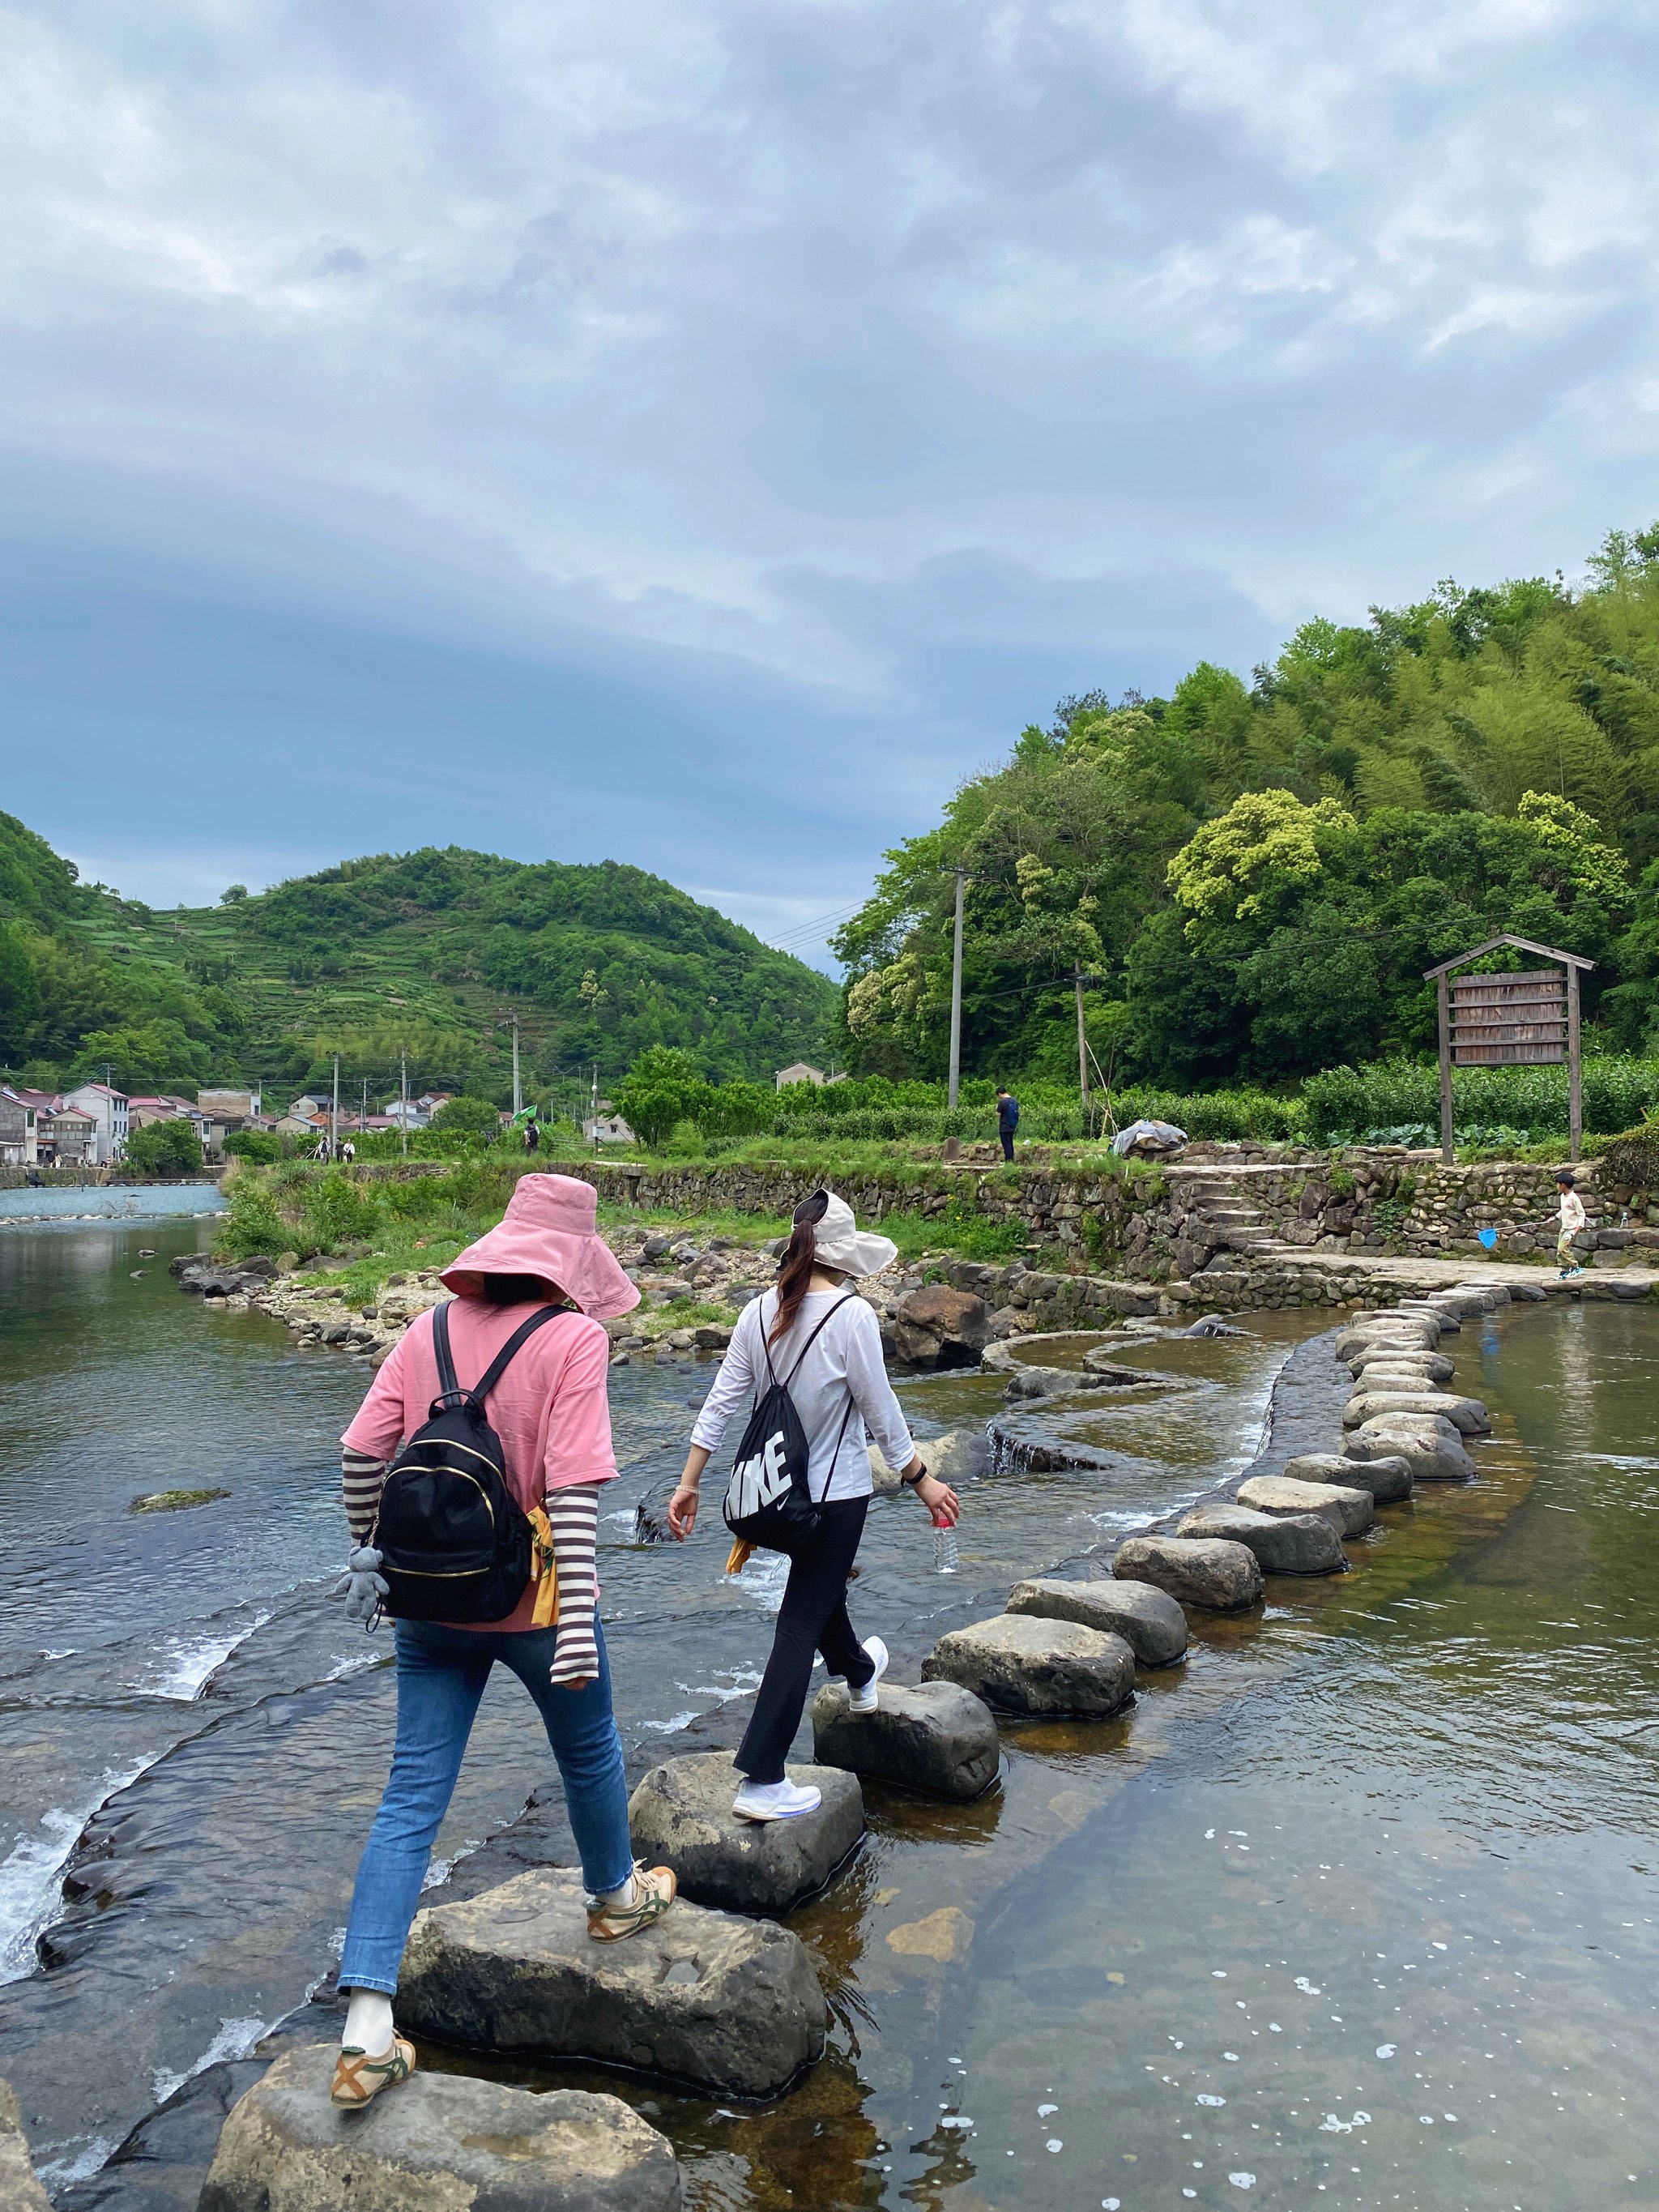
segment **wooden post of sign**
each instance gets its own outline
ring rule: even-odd
[[[1437,978],[1439,1043],[1439,1064],[1442,1162],[1448,1165],[1455,1164],[1449,994],[1448,976],[1443,972]]]
[[[1580,1159],[1583,1134],[1583,1107],[1580,1037],[1580,1002],[1578,968],[1571,962],[1565,963],[1567,976],[1567,1040],[1570,1085],[1570,1159],[1576,1164]]]

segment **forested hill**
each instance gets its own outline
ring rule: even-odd
[[[520,1015],[527,1085],[598,1063],[601,1085],[617,1081],[642,1050],[656,1043],[686,1048],[707,1076],[769,1079],[778,1066],[820,1051],[836,996],[829,981],[656,877],[619,863],[528,865],[455,848],[357,860],[254,896],[233,885],[216,908],[157,910],[76,881],[73,869],[18,821],[0,815],[0,1065],[41,1081],[112,1067],[126,1086],[189,1087],[238,1075],[295,1087],[319,1073],[328,1050],[341,1046],[353,1092],[366,1077],[373,1091],[394,1081],[401,1050],[417,1084],[500,1085],[508,1060],[505,1016]]]
[[[1373,612],[1364,627],[1310,621],[1252,679],[1201,663],[1165,698],[1077,696],[1061,702],[1050,728],[1027,727],[1005,766],[963,784],[935,830],[893,850],[873,897],[836,940],[850,973],[845,1007],[849,1047],[863,1070],[896,1076],[937,1073],[945,1055],[952,870],[967,870],[963,1066],[977,1073],[1076,1071],[1073,963],[1087,974],[1090,1042],[1116,1074],[1189,1085],[1222,1079],[1285,1080],[1323,1066],[1432,1048],[1435,1001],[1422,969],[1507,930],[1596,961],[1586,990],[1593,1045],[1659,1052],[1659,526],[1639,534],[1611,533],[1578,592],[1540,578],[1469,591],[1446,582],[1419,605]]]

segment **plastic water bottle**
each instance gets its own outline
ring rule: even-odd
[[[934,1572],[941,1574],[953,1574],[958,1571],[959,1560],[957,1534],[954,1524],[935,1518],[933,1528]]]

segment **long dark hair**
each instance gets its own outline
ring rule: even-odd
[[[792,1233],[780,1262],[777,1316],[768,1341],[775,1343],[793,1328],[807,1291],[814,1264],[814,1227],[826,1214],[830,1200],[828,1191],[821,1188],[794,1208]]]

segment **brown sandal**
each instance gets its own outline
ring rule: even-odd
[[[331,2093],[332,2105],[345,2109],[362,2109],[384,2089],[404,2081],[416,2069],[416,2053],[411,2043],[395,2034],[389,2051],[374,2058],[358,2046],[344,2046],[337,2057]]]

